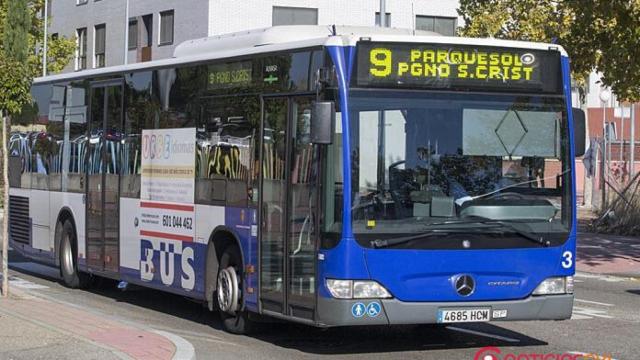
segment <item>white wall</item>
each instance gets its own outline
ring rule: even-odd
[[[209,36],[250,29],[268,27],[272,25],[272,6],[309,7],[318,9],[318,25],[340,25],[375,26],[375,13],[379,11],[379,0],[348,0],[344,1],[328,0],[259,0],[247,1],[225,0],[210,0],[209,13]],[[456,10],[458,6],[458,0],[387,0],[386,11],[391,14],[391,27],[412,28],[414,23],[414,15],[430,15],[435,16],[458,17]],[[412,2],[414,10],[412,14]],[[462,23],[459,18],[458,24]]]

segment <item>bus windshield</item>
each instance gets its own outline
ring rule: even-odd
[[[442,224],[464,224],[466,229],[477,229],[487,225],[482,220],[514,224],[530,233],[544,234],[550,242],[565,241],[570,225],[570,172],[568,129],[564,104],[562,97],[389,90],[352,90],[350,94],[350,127],[353,230],[357,238],[369,234],[376,238],[419,233],[435,228],[442,230]],[[341,197],[341,164],[335,161],[334,175],[339,179],[334,182],[332,201]],[[340,221],[340,210],[334,210],[334,220]],[[340,209],[341,202],[336,202],[334,209]],[[339,120],[336,132],[342,132]],[[335,152],[340,143],[332,145]]]

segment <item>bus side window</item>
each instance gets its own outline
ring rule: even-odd
[[[64,137],[64,161],[67,165],[68,176],[64,178],[66,182],[62,184],[63,191],[84,193],[85,189],[85,159],[87,144],[87,116],[88,118],[87,93],[85,84],[81,83],[77,83],[67,87],[65,110],[65,121],[69,123],[68,132]]]
[[[47,129],[49,147],[47,160],[49,168],[49,190],[54,191],[60,191],[62,188],[62,182],[64,145],[64,120],[65,98],[66,86],[57,85],[53,86],[52,97],[50,102]]]
[[[246,207],[250,201],[250,191],[253,171],[252,166],[255,159],[255,147],[256,137],[259,132],[259,102],[256,96],[239,97],[215,98],[203,99],[203,114],[198,125],[196,161],[196,201],[205,204],[223,204],[229,206]]]
[[[35,114],[37,114],[38,105],[35,97],[32,93],[33,102],[24,106],[21,113],[13,116],[11,124],[11,133],[9,142],[10,156],[19,158],[21,173],[19,179],[15,179],[9,184],[12,187],[27,189],[31,188],[32,139],[33,125]],[[9,174],[14,175],[11,169]],[[15,160],[12,162],[15,164]]]
[[[141,137],[143,129],[153,129],[158,117],[159,106],[158,102],[153,100],[151,93],[153,72],[148,71],[146,72],[135,73],[125,77],[125,93],[124,134],[121,157],[120,191],[122,197],[136,198],[140,198],[141,178]]]
[[[24,158],[27,163],[30,170],[30,188],[34,189],[45,190],[49,190],[49,173],[52,150],[52,136],[49,132],[50,121],[49,116],[50,105],[52,100],[53,90],[53,85],[37,85],[32,88],[33,103],[25,109],[24,122],[31,123],[31,130],[25,134],[27,139],[27,146],[29,149],[29,156]]]

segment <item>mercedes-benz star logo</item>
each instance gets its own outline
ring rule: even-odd
[[[465,297],[470,295],[474,292],[475,288],[475,282],[471,276],[467,275],[459,275],[455,281],[454,285],[456,290],[458,294]]]

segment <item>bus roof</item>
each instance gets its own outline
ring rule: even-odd
[[[432,32],[398,28],[335,26],[336,36],[332,36],[333,30],[331,26],[295,25],[297,26],[278,26],[232,33],[185,41],[177,46],[172,58],[79,71],[36,78],[33,83],[45,83],[111,75],[115,74],[201,62],[216,59],[232,58],[240,56],[319,46],[354,46],[363,38],[376,42],[401,42],[491,46],[543,50],[559,50],[564,57],[568,55],[560,45],[555,44],[505,40],[490,38],[470,38],[445,36]]]

